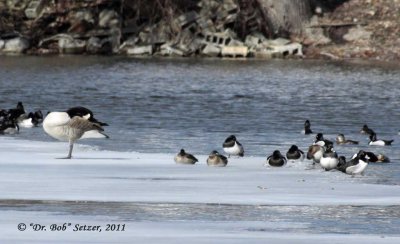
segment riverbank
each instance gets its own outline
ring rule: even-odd
[[[399,5],[396,0],[385,1],[375,0],[357,1],[359,0],[338,1],[334,4],[329,1],[321,2],[312,0],[306,1],[280,1],[272,5],[266,0],[260,1],[216,0],[150,1],[143,4],[139,1],[63,1],[25,0],[23,1],[0,1],[0,53],[7,54],[21,53],[35,55],[76,54],[93,54],[141,56],[207,57],[252,58],[268,59],[273,58],[342,59],[361,59],[387,61],[395,61],[399,59],[400,50],[398,40]]]

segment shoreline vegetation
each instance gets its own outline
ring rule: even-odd
[[[258,58],[262,59],[283,58],[328,59],[336,60],[353,59],[387,61],[396,61],[400,59],[400,15],[400,0],[233,0],[150,0],[146,1],[134,0],[86,0],[74,1],[52,0],[0,0],[0,54],[54,55],[61,54],[92,54],[137,56],[202,57]]]

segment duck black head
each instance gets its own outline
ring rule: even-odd
[[[282,156],[279,150],[275,150],[273,153],[273,158],[278,158],[282,157]]]
[[[345,165],[346,164],[346,160],[345,156],[340,156],[338,159],[339,163],[338,161],[338,166]]]
[[[322,133],[318,133],[316,136],[316,141],[319,141],[324,140],[323,134]]]
[[[299,148],[295,145],[292,145],[288,151],[289,152],[291,153],[297,151],[298,149]]]
[[[231,135],[225,140],[226,142],[231,141],[236,141],[236,139],[235,135]]]

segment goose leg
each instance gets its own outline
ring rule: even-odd
[[[70,142],[69,147],[69,152],[67,158],[67,159],[71,159],[72,157],[73,146],[73,142]]]
[[[69,152],[67,157],[59,158],[57,159],[71,159],[72,157],[73,143],[74,142],[70,142],[69,145]]]

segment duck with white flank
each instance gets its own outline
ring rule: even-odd
[[[227,165],[228,161],[228,160],[225,156],[218,153],[219,152],[215,150],[211,152],[207,160],[207,164],[208,166],[221,167],[225,167]]]
[[[303,161],[305,157],[304,152],[297,147],[296,145],[292,145],[288,151],[287,150],[286,157],[287,159],[292,162],[299,161]]]
[[[234,135],[232,135],[228,137],[223,144],[223,150],[228,154],[228,158],[231,155],[243,157],[244,155],[244,151],[243,147],[238,141]]]
[[[285,165],[287,161],[285,157],[281,154],[279,150],[275,150],[272,155],[268,156],[267,161],[267,162],[270,166],[277,167],[281,167]]]
[[[386,146],[391,145],[394,140],[381,140],[383,139],[378,140],[376,134],[374,133],[372,134],[371,134],[369,138],[370,138],[370,140],[369,145],[376,146]]]
[[[322,133],[318,133],[316,136],[316,140],[315,140],[314,144],[326,147],[329,145],[332,145],[333,147],[333,142],[329,140],[325,139],[324,138]]]
[[[38,110],[34,112],[30,112],[29,114],[24,114],[20,116],[17,120],[19,126],[22,127],[29,128],[37,126],[42,122],[43,122],[43,115],[41,111],[42,110]]]
[[[18,102],[16,108],[10,109],[7,111],[7,115],[8,119],[15,121],[21,116],[25,114],[25,110],[23,105],[22,102]]]
[[[11,135],[20,133],[19,132],[19,127],[17,123],[13,120],[7,119],[5,119],[0,122],[0,134],[6,134]]]
[[[323,154],[321,160],[320,158],[320,163],[321,167],[327,171],[331,170],[336,168],[338,164],[338,156],[336,152],[334,151],[333,150],[333,145],[329,144],[329,146],[328,144],[325,151]]]
[[[357,141],[350,140],[346,140],[344,135],[342,134],[338,134],[337,138],[336,139],[336,143],[339,145],[347,144],[348,145],[355,145],[360,143]]]
[[[339,157],[339,162],[337,166],[337,169],[347,174],[353,175],[358,174],[363,174],[368,165],[368,161],[366,158],[367,154],[362,150],[360,150],[357,154],[353,156],[353,157],[350,161],[346,162],[346,158],[343,156]]]
[[[311,125],[309,120],[306,120],[304,124],[304,130],[301,132],[306,135],[311,134],[313,133],[311,129]]]
[[[181,149],[179,153],[174,157],[174,161],[178,164],[194,164],[199,161],[198,160],[198,159],[193,156],[192,154],[186,153],[184,149]]]
[[[93,113],[89,109],[82,107],[74,107],[69,109],[65,112],[50,112],[46,117],[43,122],[43,127],[46,133],[58,140],[65,141],[69,141],[69,151],[68,155],[65,159],[70,159],[72,156],[73,145],[76,140],[83,138],[109,138],[104,132],[103,126],[109,125],[98,121],[93,117]]]
[[[318,163],[320,163],[320,161],[322,157],[324,152],[325,152],[325,148],[323,146],[317,145],[311,145],[308,150],[307,155],[307,159],[310,160],[312,159],[313,160],[313,164]]]
[[[364,134],[371,135],[376,133],[371,129],[370,129],[365,123],[360,131],[361,134]]]

